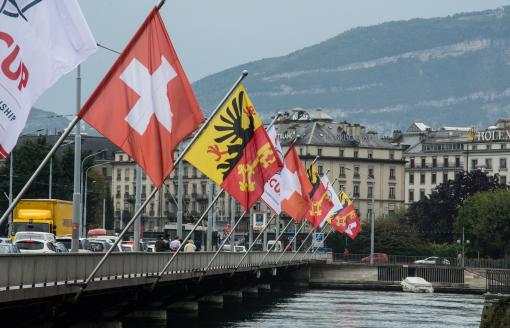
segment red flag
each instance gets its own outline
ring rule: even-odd
[[[347,195],[343,192],[341,192],[340,195],[341,202],[344,206],[342,210],[335,216],[328,221],[336,230],[347,235],[354,240],[361,229],[361,223],[354,207],[351,201]]]
[[[285,156],[285,165],[280,174],[280,187],[281,207],[289,216],[298,221],[299,221],[303,218],[310,207],[310,201],[309,194],[312,190],[312,186],[308,178],[294,146],[291,146]]]
[[[173,153],[176,145],[197,128],[204,119],[192,89],[179,61],[158,11],[154,8],[102,81],[80,111],[79,116],[133,158],[147,173],[155,185],[160,187],[173,168]]]

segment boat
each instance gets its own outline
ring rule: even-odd
[[[432,293],[435,291],[434,290],[431,283],[420,277],[408,277],[403,280],[402,280],[401,284],[404,292],[425,293]]]

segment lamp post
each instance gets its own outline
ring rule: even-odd
[[[469,244],[470,242],[470,240],[466,240],[465,237],[465,230],[463,225],[462,227],[462,235],[461,240],[457,240],[457,242],[461,244],[461,248],[462,250],[461,252],[462,256],[461,260],[459,264],[463,267],[465,266],[465,244]]]
[[[374,196],[375,190],[374,186],[376,181],[372,181],[371,186],[372,186],[371,199],[372,206],[371,217],[371,233],[370,254],[370,264],[373,264],[374,248],[375,227],[375,200]]]
[[[86,160],[97,155],[106,151],[108,150],[104,149],[103,149],[95,153],[85,156],[82,160],[80,164],[79,177],[80,175],[80,186],[79,190],[81,194],[79,197],[79,206],[78,211],[80,227],[80,231],[79,236],[83,236],[84,229],[82,225],[83,219],[83,203],[84,199],[83,194],[83,167]]]
[[[95,167],[106,165],[112,163],[112,161],[108,161],[108,162],[101,163],[93,165],[87,168],[85,172],[85,177],[84,181],[85,185],[85,189],[83,194],[84,200],[84,204],[83,209],[84,213],[83,214],[82,227],[82,232],[81,234],[84,239],[86,237],[86,233],[87,213],[87,202],[88,182],[88,174],[89,170]],[[95,183],[95,181],[92,182]]]

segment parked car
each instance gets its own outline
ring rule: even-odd
[[[381,264],[390,262],[389,261],[388,258],[388,255],[384,253],[374,253],[373,256],[373,263]],[[361,262],[366,263],[370,263],[370,260],[371,256],[366,256],[368,257],[363,257],[361,260]]]
[[[435,257],[429,257],[425,259],[419,260],[414,261],[415,264],[419,264],[438,265],[450,265],[450,261],[448,259],[441,257],[437,257],[433,256]]]
[[[93,252],[99,252],[106,253],[113,245],[113,243],[109,243],[108,240],[100,239],[88,239],[90,246],[90,250]],[[122,252],[121,244],[117,244],[116,249],[112,252]]]
[[[11,243],[11,242],[10,238],[6,237],[0,237],[0,244],[5,243]]]
[[[17,246],[9,243],[0,243],[0,254],[7,254],[20,253],[20,251]]]
[[[134,246],[133,244],[129,244],[123,243],[121,244],[122,252],[133,252],[134,250]]]

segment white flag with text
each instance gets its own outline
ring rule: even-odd
[[[264,192],[261,196],[261,198],[268,207],[272,209],[278,216],[281,212],[280,183],[280,171],[271,178],[266,182],[264,188]],[[272,126],[267,132],[268,135],[279,157],[281,162],[284,163],[284,155],[280,143],[279,137],[274,126]]]
[[[0,156],[6,158],[16,144],[18,138],[25,125],[32,106],[40,96],[62,76],[72,70],[98,49],[95,40],[82,13],[77,0],[12,0],[0,2]]]

